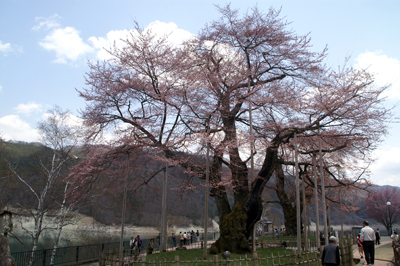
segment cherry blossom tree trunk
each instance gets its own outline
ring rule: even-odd
[[[231,209],[226,195],[225,186],[215,187],[211,191],[216,201],[219,213],[220,221],[220,237],[212,246],[210,250],[210,254],[217,254],[225,250],[228,250],[234,253],[244,253],[252,251],[248,241],[252,233],[254,225],[260,218],[262,214],[263,208],[261,196],[266,183],[268,182],[274,171],[275,165],[277,161],[277,149],[280,142],[280,138],[275,138],[274,144],[267,149],[263,166],[257,177],[252,183],[249,189],[247,185],[247,191],[244,190],[242,185],[240,193],[236,194],[233,208]],[[236,158],[237,165],[232,171],[239,180],[247,180],[248,170],[245,164]],[[220,157],[214,155],[214,162],[212,170],[214,170],[211,175],[215,183],[220,177],[218,171],[222,165]]]
[[[284,172],[282,168],[282,164],[277,164],[275,173],[276,179],[276,193],[283,211],[284,217],[284,221],[286,233],[290,235],[297,235],[297,229],[296,210],[292,203],[294,203],[289,198],[285,189],[285,179]]]

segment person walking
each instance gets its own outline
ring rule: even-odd
[[[174,247],[176,247],[176,236],[173,232],[172,234],[173,246]]]
[[[154,249],[154,239],[150,239],[150,242],[148,243],[147,250],[147,254],[152,254]]]
[[[159,233],[159,234],[156,238],[158,242],[158,245],[160,248],[161,244],[161,233]]]
[[[131,256],[133,256],[134,246],[134,240],[135,242],[134,237],[131,237],[130,243],[130,247],[131,253],[130,251]]]
[[[358,253],[359,251],[360,257],[361,258],[363,258],[363,248],[362,243],[360,237],[360,232],[357,237]]]
[[[380,232],[378,227],[377,230],[375,233],[376,241],[376,245],[380,245]]]
[[[375,257],[375,248],[374,244],[376,239],[376,236],[374,231],[370,226],[369,228],[369,224],[368,220],[363,222],[363,227],[361,230],[360,238],[363,246],[365,257],[365,259],[367,263],[367,265],[374,265]]]
[[[137,235],[138,242],[138,246],[139,254],[141,252],[141,248],[143,243],[141,237],[140,239],[140,235]]]
[[[340,265],[340,260],[339,249],[337,245],[336,244],[337,240],[336,237],[332,236],[329,239],[329,244],[324,247],[322,255],[321,260],[323,266],[336,266]]]
[[[200,242],[200,234],[198,229],[196,232],[197,242]]]
[[[140,236],[137,236],[134,241],[134,260],[137,261],[139,257],[140,251],[139,253],[138,238]]]
[[[183,236],[182,232],[179,233],[180,241],[180,247],[184,246],[183,245],[184,239],[184,234]]]
[[[393,231],[392,236],[391,234],[391,239],[394,241],[398,242],[399,238],[399,236],[396,231]]]

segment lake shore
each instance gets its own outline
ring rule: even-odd
[[[121,232],[121,225],[111,224],[113,225],[108,225],[97,222],[96,220],[89,216],[78,214],[66,223],[63,228],[63,232],[68,233],[79,231],[100,232],[113,234],[117,234]],[[22,233],[26,230],[33,231],[35,226],[33,218],[25,216],[18,216],[13,218],[13,222],[14,226],[13,230],[15,234]],[[130,234],[158,235],[160,231],[159,228],[150,226],[138,226],[130,224],[124,224],[124,232]],[[204,228],[202,227],[191,225],[183,227],[173,226],[168,226],[168,234],[191,231],[191,230],[195,231],[204,232]],[[53,221],[53,217],[45,217],[43,224],[43,228],[48,228],[54,230],[57,228],[57,223]],[[214,221],[212,221],[214,226],[207,228],[210,233],[219,231],[219,225]]]

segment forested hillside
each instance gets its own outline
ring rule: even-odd
[[[199,225],[203,224],[204,212],[204,191],[203,180],[196,179],[189,177],[174,167],[169,167],[168,219],[170,224],[181,226],[192,224]],[[163,171],[159,172],[164,166],[155,162],[147,161],[147,167],[140,167],[147,170],[139,174],[149,176],[149,182],[144,186],[128,189],[127,194],[127,217],[126,222],[139,226],[158,226],[161,218],[161,203],[163,179]],[[79,212],[93,217],[98,221],[105,224],[119,224],[121,220],[123,189],[122,185],[117,185],[101,172],[96,182],[92,186],[90,195],[82,199],[75,209]],[[39,144],[4,142],[3,153],[21,175],[25,177],[27,182],[36,188],[42,186],[44,181],[41,175],[39,165],[40,161],[51,161],[52,150]],[[8,166],[5,161],[1,159],[0,164],[1,177],[0,182],[1,191],[0,200],[1,207],[7,205],[14,207],[29,209],[35,206],[34,196],[25,184],[9,171]],[[62,193],[63,181],[59,182],[51,192],[51,197],[46,203],[49,209],[49,214],[52,214],[52,200]],[[209,215],[211,219],[217,216],[217,211],[214,200],[210,197]],[[81,153],[77,149],[75,153],[76,158],[75,163],[79,162]]]
[[[175,167],[169,167],[168,223],[179,226],[196,225],[202,225],[204,217],[204,181],[197,178],[192,178]],[[140,170],[146,169],[141,175],[155,176],[145,185],[138,188],[128,189],[126,222],[138,226],[159,226],[161,218],[161,203],[163,179],[163,171],[153,175],[165,166],[148,159],[147,166]],[[87,197],[76,207],[76,211],[93,217],[98,221],[105,224],[119,224],[121,220],[123,192],[123,187],[119,185],[115,186],[108,176],[101,173],[93,187],[89,197]],[[39,165],[39,161],[52,156],[52,151],[41,144],[33,143],[22,143],[4,142],[5,154],[22,175],[26,176],[29,183],[36,187],[43,185]],[[34,207],[34,196],[24,184],[8,170],[8,165],[1,159],[0,164],[1,177],[0,182],[1,191],[0,198],[1,206],[9,205],[14,207],[30,209]],[[344,223],[348,225],[359,225],[360,221],[367,218],[364,200],[360,195],[347,195],[345,199],[352,208],[351,210],[344,209]],[[263,198],[270,203],[265,205],[265,216],[278,226],[283,224],[283,214],[281,206],[277,203],[277,195],[273,189],[268,188],[264,191]],[[331,224],[340,224],[340,210],[338,205],[333,204],[328,210]],[[209,217],[213,219],[218,217],[214,199],[210,197]],[[315,212],[313,204],[309,204],[310,221],[315,223]],[[59,183],[60,187],[52,191],[51,199],[56,199],[63,186]],[[49,214],[51,215],[53,202],[48,200]],[[268,187],[274,187],[275,176],[269,182]],[[75,162],[79,162],[79,149],[75,153],[76,158]]]

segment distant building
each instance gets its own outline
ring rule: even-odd
[[[272,224],[272,222],[268,220],[260,220],[259,222],[261,233],[263,235],[270,233],[274,232],[273,231]]]

